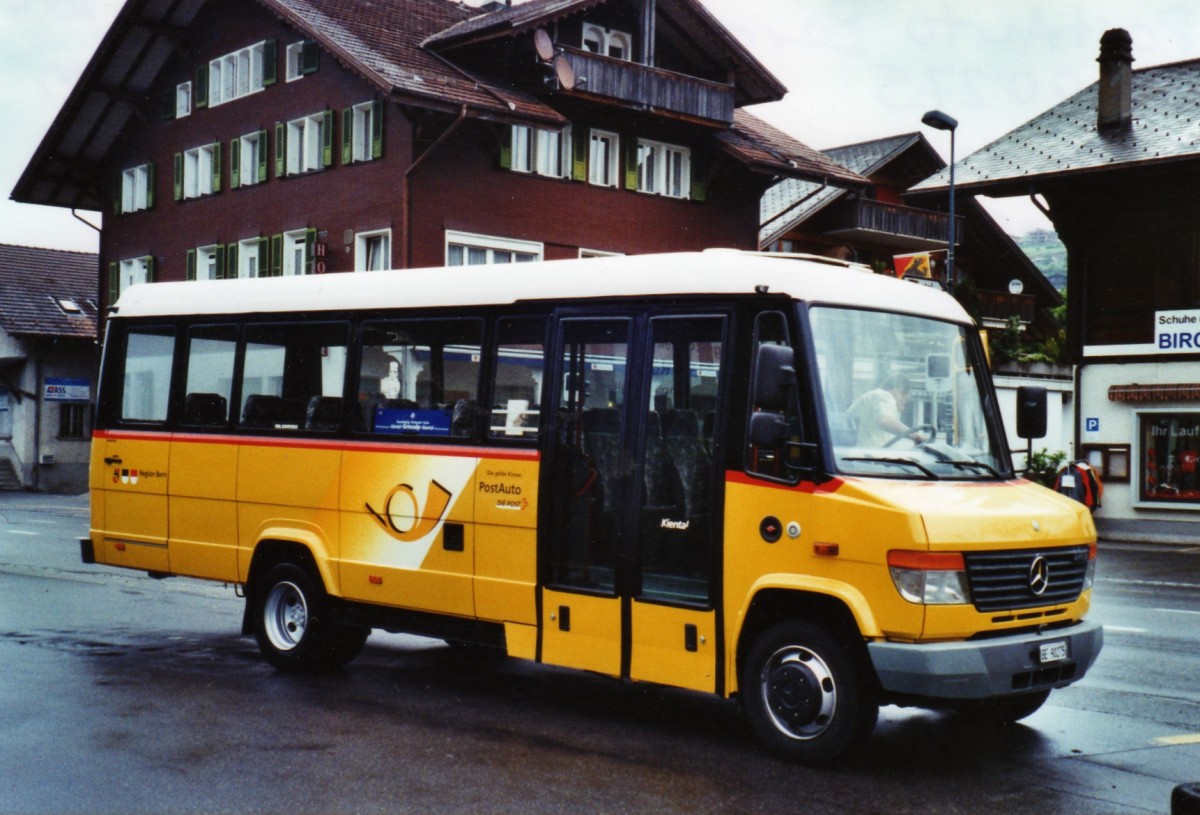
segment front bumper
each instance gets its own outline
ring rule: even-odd
[[[1103,644],[1103,627],[1098,623],[1086,620],[1066,628],[979,640],[920,644],[881,642],[868,643],[869,653],[883,690],[889,693],[927,698],[960,700],[993,698],[1049,688],[1063,687],[1082,678],[1098,656]],[[1044,662],[1041,658],[1042,646],[1062,642],[1067,643],[1067,658]]]

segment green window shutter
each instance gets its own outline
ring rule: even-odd
[[[269,276],[281,276],[283,269],[283,234],[277,234],[270,237],[270,251]]]
[[[286,142],[286,125],[280,121],[275,124],[275,174],[277,178],[282,178],[285,176],[287,147]]]
[[[146,164],[147,180],[146,203],[147,209],[152,209],[155,204],[155,186],[156,180],[155,163]]]
[[[163,120],[174,120],[176,112],[176,98],[177,90],[174,86],[163,90],[161,101],[161,112]]]
[[[238,263],[239,255],[239,248],[237,243],[227,245],[226,250],[225,275],[227,279],[237,279],[240,275],[240,271]]]
[[[326,109],[323,115],[322,140],[322,167],[327,168],[333,165],[334,123],[335,118],[333,109]]]
[[[174,155],[174,200],[178,201],[183,199],[183,185],[184,163],[183,153],[179,152]]]
[[[636,191],[638,188],[638,166],[639,144],[637,139],[633,138],[624,139],[625,145],[625,176],[624,185],[627,190]]]
[[[268,143],[267,132],[265,129],[258,132],[258,148],[257,182],[260,183],[267,181],[268,173]]]
[[[288,163],[288,133],[287,126],[280,120],[275,123],[275,178],[280,179],[287,173]]]
[[[384,105],[382,100],[375,100],[372,105],[372,159],[380,159],[383,155],[383,147],[384,131],[383,127],[384,113]]]
[[[306,229],[305,240],[305,250],[304,275],[310,275],[314,273],[315,261],[315,249],[317,234],[317,230],[313,228]]]
[[[215,251],[215,261],[214,278],[219,280],[227,278],[226,255],[226,247],[221,245],[217,245]]]
[[[220,192],[221,188],[222,168],[222,143],[218,141],[211,145],[213,155],[212,166],[212,193]]]
[[[240,185],[240,155],[241,149],[240,138],[235,138],[230,140],[230,189],[237,189]]]
[[[193,107],[197,109],[206,108],[208,104],[209,66],[208,62],[197,67],[195,74]]]
[[[108,266],[107,292],[108,296],[107,301],[107,305],[111,307],[116,303],[119,297],[120,289],[120,270],[119,263],[115,262],[110,262]]]
[[[503,125],[499,161],[501,168],[511,170],[512,168],[512,157],[513,131],[516,125]]]
[[[117,172],[112,197],[112,215],[122,215],[124,172]]]
[[[265,41],[263,51],[263,87],[272,85],[276,83],[278,75],[278,68],[277,45],[276,40],[270,39]]]
[[[304,75],[314,73],[319,69],[320,51],[315,41],[309,40],[303,41],[301,60],[301,73]]]
[[[190,249],[186,251],[186,280],[193,281],[197,279],[197,253],[195,249]]]
[[[353,157],[353,125],[354,113],[353,108],[345,108],[342,112],[342,129],[341,133],[342,155],[341,161],[343,165],[351,164]]]
[[[590,132],[587,128],[577,127],[572,130],[572,161],[571,178],[576,181],[587,181],[588,175],[588,157],[590,146]]]
[[[155,258],[152,256],[146,256],[141,259],[145,262],[147,273],[147,282],[158,282],[158,270]]]

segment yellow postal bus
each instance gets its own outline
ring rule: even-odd
[[[1103,629],[1087,620],[1096,555],[1094,527],[1084,507],[1015,476],[977,332],[960,306],[944,293],[832,262],[714,252],[378,273],[140,285],[124,293],[108,321],[91,466],[91,530],[82,544],[83,561],[223,581],[245,589],[245,629],[279,670],[328,668],[353,660],[373,627],[489,646],[511,656],[742,699],[754,732],[777,754],[810,764],[831,760],[870,735],[880,703],[950,706],[1003,722],[1033,713],[1054,689],[1081,679],[1100,651]]]

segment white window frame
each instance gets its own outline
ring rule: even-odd
[[[489,265],[541,261],[544,256],[544,244],[540,242],[513,239],[447,230],[446,235],[445,252],[446,266],[471,265]],[[457,262],[452,256],[457,254]]]
[[[283,252],[281,272],[282,276],[301,276],[305,275],[307,256],[307,229],[300,229],[283,233]]]
[[[525,125],[513,125],[511,139],[511,170],[555,178],[564,178],[569,164],[569,158],[564,151],[570,143],[569,130],[563,131],[536,128]]]
[[[175,114],[176,118],[182,118],[191,114],[193,105],[192,81],[187,81],[177,85],[176,89]]]
[[[386,270],[391,268],[392,232],[390,228],[358,232],[355,237],[355,271],[364,272]]]
[[[606,28],[593,23],[583,23],[581,46],[584,50],[614,59],[625,61],[631,61],[633,57],[633,39],[631,34],[624,31]],[[595,43],[597,47],[589,47],[589,40]],[[614,48],[618,53],[614,54]]]
[[[118,296],[126,290],[131,285],[150,282],[150,268],[148,256],[120,260],[119,265]]]
[[[239,156],[239,186],[250,186],[260,183],[258,176],[259,161],[267,147],[265,131],[257,131],[240,137]]]
[[[325,112],[320,112],[308,116],[289,121],[286,126],[287,161],[286,170],[288,175],[306,173],[324,169],[323,153]]]
[[[126,169],[122,174],[122,186],[121,213],[129,213],[149,209],[150,194],[149,190],[150,178],[152,171],[149,163]]]
[[[238,266],[236,273],[238,278],[251,278],[265,276],[265,258],[259,256],[263,240],[259,237],[239,241],[237,257]],[[228,277],[230,271],[227,268],[226,272]]]
[[[264,90],[263,72],[265,40],[210,61],[209,66],[209,92],[208,105],[212,107]]]
[[[593,128],[590,132],[588,160],[588,180],[591,184],[608,187],[618,187],[620,183],[620,139],[618,134]],[[607,156],[602,155],[602,148],[607,151]]]
[[[352,106],[352,161],[356,162],[369,161],[373,159],[374,111],[375,102],[371,101]]]
[[[286,75],[286,82],[292,82],[303,78],[303,64],[304,40],[289,44],[285,49]]]
[[[212,185],[215,144],[206,144],[183,152],[183,199],[189,199],[213,193]]]
[[[219,256],[224,252],[224,247],[215,244],[197,247],[195,251],[195,281],[217,280],[217,270],[221,261]]]
[[[662,195],[675,198],[686,199],[690,197],[690,148],[644,139],[638,139],[638,191],[646,193]]]

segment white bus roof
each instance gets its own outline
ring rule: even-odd
[[[503,305],[526,301],[563,301],[626,297],[714,295],[753,295],[756,291],[787,295],[797,300],[901,312],[967,324],[970,318],[954,299],[939,290],[869,272],[865,267],[833,261],[747,253],[731,250],[710,250],[697,253],[621,256],[503,265],[472,266],[228,280],[151,283],[129,287],[120,297],[115,316],[120,318],[186,315],[210,315]]]

